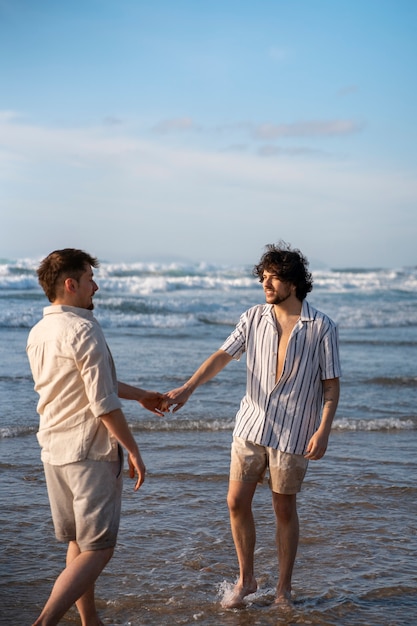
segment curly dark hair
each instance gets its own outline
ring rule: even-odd
[[[38,280],[50,302],[54,302],[57,298],[60,288],[60,283],[64,282],[66,278],[71,278],[78,281],[89,265],[95,268],[99,267],[99,262],[96,258],[81,250],[70,248],[53,251],[41,262],[37,270]]]
[[[300,301],[304,300],[306,296],[313,288],[313,281],[311,273],[308,270],[309,263],[306,257],[297,249],[292,249],[290,245],[283,241],[280,241],[276,244],[267,244],[265,252],[258,263],[253,267],[253,274],[259,278],[260,282],[263,282],[263,274],[265,270],[269,271],[273,270],[277,275],[281,281],[293,284],[296,288],[296,296]]]

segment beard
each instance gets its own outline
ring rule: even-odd
[[[265,293],[267,301],[269,304],[278,305],[286,301],[291,295],[291,289],[289,289],[287,293],[283,294],[273,294],[269,296]]]

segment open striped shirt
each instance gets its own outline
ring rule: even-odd
[[[287,347],[283,370],[280,379],[276,382],[277,360],[279,337],[272,305],[267,304],[255,306],[243,313],[237,326],[220,348],[237,360],[246,352],[247,376],[247,388],[238,411],[233,435],[258,444],[294,454],[304,454],[310,439],[319,426],[323,401],[323,380],[337,378],[341,375],[339,355],[337,326],[329,317],[314,308],[304,299],[300,317],[293,329]]]

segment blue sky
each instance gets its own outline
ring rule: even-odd
[[[416,264],[417,214],[417,36],[417,2],[411,0],[155,0],[0,0],[0,258],[38,257],[60,247],[82,247],[103,260],[183,260],[246,264],[257,261],[266,244],[282,239],[301,249],[313,261],[331,267],[397,267]]]

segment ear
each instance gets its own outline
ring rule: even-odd
[[[75,282],[73,278],[67,278],[64,283],[65,291],[69,293],[75,293],[76,289]]]

